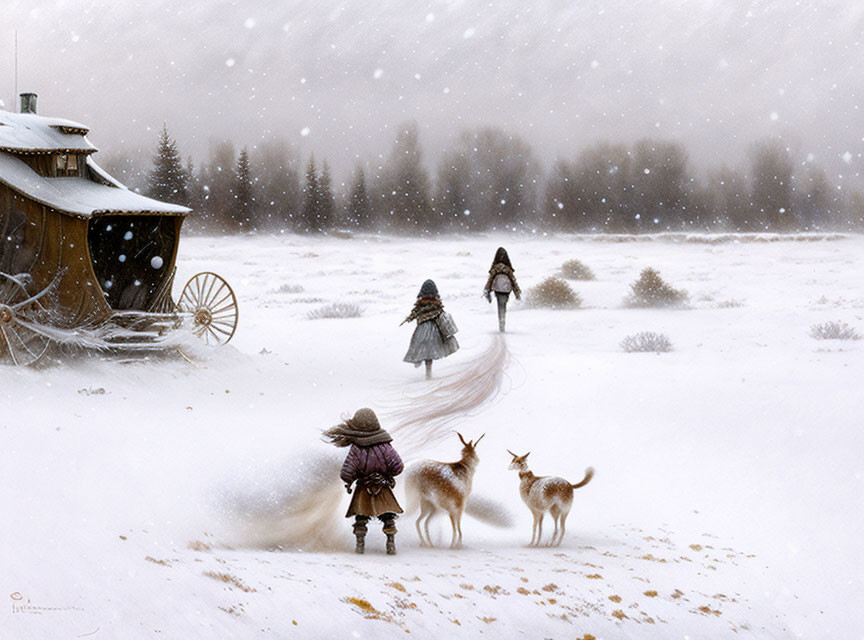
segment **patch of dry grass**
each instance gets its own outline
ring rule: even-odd
[[[668,352],[672,350],[672,346],[671,342],[667,336],[663,334],[647,331],[649,332],[642,332],[625,337],[620,344],[621,348],[627,353],[642,352],[652,352],[657,353]]]
[[[321,319],[334,319],[357,318],[362,316],[362,310],[357,304],[349,303],[333,303],[318,308],[308,312],[307,317],[312,320]]]
[[[217,581],[219,581],[236,588],[246,593],[253,593],[257,590],[246,585],[238,578],[230,574],[221,572],[208,571],[203,573],[203,575]]]
[[[371,603],[364,599],[355,597],[345,597],[344,601],[358,608],[359,610],[367,619],[380,620],[388,622],[394,622],[392,617],[376,609]]]
[[[815,339],[822,340],[858,340],[862,337],[853,327],[842,321],[831,321],[820,324],[813,325],[810,330],[810,336]]]

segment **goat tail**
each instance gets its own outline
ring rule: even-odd
[[[487,524],[501,528],[508,528],[513,526],[513,517],[511,513],[502,503],[484,496],[480,496],[472,493],[467,500],[464,512],[468,515]]]
[[[570,485],[573,489],[577,489],[582,487],[589,483],[593,477],[595,473],[593,467],[588,467],[586,470],[584,479],[578,483]]]

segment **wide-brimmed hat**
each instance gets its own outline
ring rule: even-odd
[[[345,447],[354,444],[361,446],[369,446],[393,441],[389,433],[381,428],[377,416],[371,408],[362,408],[357,410],[352,418],[346,419],[343,423],[324,432],[323,436],[336,446]]]

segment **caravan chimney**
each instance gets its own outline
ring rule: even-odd
[[[20,96],[20,113],[25,113],[36,114],[36,110],[37,94],[33,93],[22,93]]]

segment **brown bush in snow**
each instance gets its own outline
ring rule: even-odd
[[[582,302],[581,297],[564,280],[551,276],[528,291],[526,303],[532,308],[570,309],[578,308]]]
[[[573,259],[567,261],[561,265],[560,272],[561,277],[572,280],[594,280],[595,276],[592,270],[578,259]]]
[[[636,282],[631,284],[631,292],[625,300],[625,305],[629,307],[664,307],[680,305],[687,301],[688,296],[685,291],[675,289],[664,281],[656,270],[652,268],[644,268]]]

